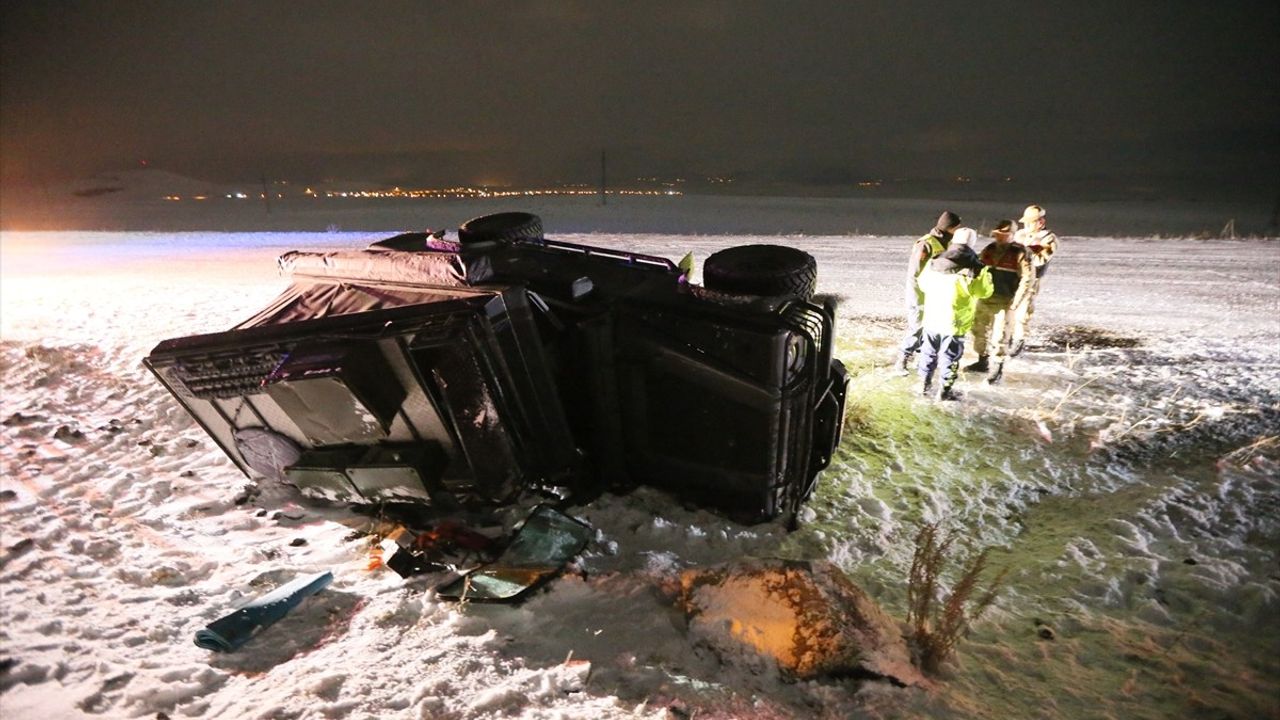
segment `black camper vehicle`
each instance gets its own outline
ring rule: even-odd
[[[246,475],[292,484],[307,496],[356,505],[427,503],[444,496],[501,503],[536,485],[587,493],[646,484],[748,523],[793,515],[808,496],[840,438],[846,386],[845,367],[833,357],[835,306],[812,301],[817,269],[811,256],[794,248],[756,244],[722,250],[706,259],[702,287],[688,283],[682,271],[666,259],[548,240],[536,215],[503,212],[463,223],[455,236],[408,232],[358,250],[286,253],[279,261],[293,282],[271,305],[230,331],[162,341],[145,360],[148,367]]]

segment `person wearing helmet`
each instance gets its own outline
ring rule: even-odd
[[[1025,300],[1027,292],[1034,281],[1034,273],[1028,252],[1023,246],[1013,241],[1017,224],[1012,220],[1006,219],[998,222],[992,233],[993,241],[982,249],[979,258],[984,265],[991,268],[994,287],[993,295],[978,302],[973,328],[974,348],[979,356],[978,361],[965,367],[967,371],[990,372],[987,379],[988,384],[996,384],[1001,380],[1005,358],[1010,348],[1013,328],[1013,314]],[[994,368],[989,361],[990,355],[995,355]]]
[[[962,245],[967,247],[976,252],[977,233],[974,229],[966,227],[962,227],[955,230],[950,243],[948,247]]]
[[[1014,324],[1009,355],[1016,356],[1024,349],[1030,320],[1034,313],[1034,302],[1051,259],[1057,250],[1058,237],[1046,227],[1046,213],[1043,207],[1036,205],[1028,205],[1020,221],[1023,227],[1016,233],[1014,241],[1026,248],[1034,274],[1031,282],[1021,303],[1014,308]]]
[[[924,291],[924,305],[922,325],[924,336],[918,367],[924,397],[931,397],[933,376],[941,354],[942,374],[938,400],[957,400],[961,397],[953,388],[958,376],[960,358],[964,355],[964,337],[972,328],[978,301],[993,294],[993,284],[990,268],[983,265],[974,251],[966,244],[952,244],[938,257],[932,260],[919,277],[919,287]]]
[[[929,262],[945,251],[961,221],[960,216],[950,211],[943,211],[937,221],[934,228],[915,242],[911,249],[908,262],[905,292],[906,313],[908,328],[900,344],[895,366],[901,376],[909,375],[913,357],[921,346],[923,337],[922,324],[924,295],[918,284],[918,277]]]

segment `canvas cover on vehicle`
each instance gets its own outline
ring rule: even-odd
[[[424,250],[419,252],[404,252],[371,249],[367,250],[339,250],[324,252],[290,251],[279,257],[278,264],[282,273],[296,276],[335,277],[417,285],[430,285],[444,287],[460,287],[485,282],[491,278],[492,272],[485,256],[468,256],[457,252]]]
[[[339,250],[326,252],[291,251],[281,256],[278,261],[281,272],[292,276],[293,284],[262,311],[238,325],[235,329],[279,324],[471,297],[482,291],[470,287],[469,283],[481,282],[491,276],[486,260],[466,259],[458,253],[428,251],[412,253],[369,250]]]
[[[437,302],[444,300],[476,296],[476,290],[450,291],[446,289],[416,289],[359,282],[328,281],[310,278],[295,278],[295,282],[262,311],[237,326],[236,330],[266,325],[278,325],[313,319]]]

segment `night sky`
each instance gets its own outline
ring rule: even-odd
[[[301,180],[342,179],[394,183],[499,183],[596,182],[602,148],[617,175],[734,175],[742,184],[840,191],[865,178],[1019,178],[1099,187],[1233,188],[1271,198],[1280,192],[1280,2],[935,3],[931,2],[348,2],[4,2],[0,94],[1,177],[6,186],[50,182],[140,165],[226,182],[267,176]]]

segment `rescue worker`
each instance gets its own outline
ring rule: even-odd
[[[1028,205],[1020,221],[1023,227],[1015,236],[1015,241],[1026,248],[1034,273],[1033,277],[1022,304],[1014,308],[1014,325],[1009,356],[1017,356],[1024,348],[1030,321],[1034,311],[1034,304],[1049,262],[1057,249],[1058,237],[1046,227],[1046,212],[1040,205]]]
[[[984,266],[969,246],[957,244],[946,249],[939,257],[932,260],[918,278],[919,287],[924,291],[923,331],[924,335],[918,369],[922,382],[921,393],[927,397],[931,395],[933,375],[942,355],[941,388],[938,395],[939,400],[960,400],[960,395],[953,388],[959,373],[959,363],[964,351],[964,338],[972,327],[978,301],[993,294],[993,284],[990,268]]]
[[[1001,381],[1006,356],[1010,348],[1013,328],[1013,316],[1025,301],[1029,289],[1034,281],[1034,272],[1028,252],[1023,246],[1013,241],[1016,225],[1012,220],[1005,219],[998,222],[992,233],[993,241],[982,249],[979,258],[983,265],[991,268],[994,290],[991,296],[978,302],[973,326],[974,348],[979,356],[976,362],[966,366],[965,370],[990,373],[986,379],[990,385]],[[994,370],[988,361],[991,355],[995,356]]]
[[[904,376],[909,375],[912,359],[921,346],[922,334],[923,294],[917,283],[917,278],[928,263],[944,252],[961,220],[960,216],[950,211],[943,211],[936,222],[935,227],[913,244],[908,261],[905,291],[906,314],[908,329],[900,344],[895,364],[899,374]]]

